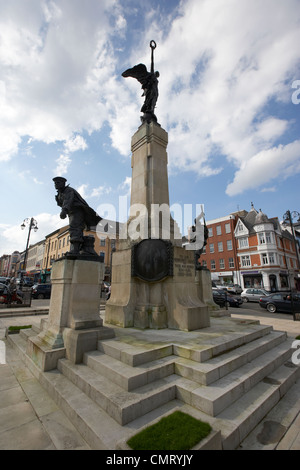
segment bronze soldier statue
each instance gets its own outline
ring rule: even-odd
[[[66,179],[62,177],[55,177],[53,180],[58,193],[55,197],[57,204],[61,209],[60,218],[65,219],[68,215],[69,219],[70,245],[71,245],[69,254],[75,255],[79,254],[97,255],[91,242],[91,237],[84,237],[83,232],[97,225],[102,219],[87,203],[76,190],[67,185],[66,187]]]

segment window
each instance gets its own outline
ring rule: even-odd
[[[216,268],[215,264],[215,260],[211,260],[211,270],[215,270]]]
[[[218,242],[218,250],[219,252],[223,252],[223,242]]]
[[[234,268],[234,259],[233,258],[229,258],[229,268]]]
[[[207,267],[207,263],[206,260],[203,260],[202,262],[202,266],[206,268]]]
[[[272,252],[270,253],[262,253],[262,264],[265,265],[272,265],[277,264],[277,257],[276,253],[272,253]]]
[[[244,226],[240,221],[237,226],[237,230],[239,231],[243,231],[244,230]]]
[[[104,263],[105,257],[105,252],[102,252],[102,250],[99,254],[100,256],[103,260]]]
[[[219,261],[220,267],[220,269],[225,269],[225,263],[224,259],[220,259]]]
[[[214,253],[214,244],[213,243],[209,245],[210,247],[210,253]]]
[[[227,233],[231,233],[231,230],[230,223],[226,223],[225,226],[225,232]]]
[[[277,258],[276,253],[269,253],[269,263],[272,264],[277,264]]]
[[[271,232],[266,232],[266,243],[272,243],[272,236]]]
[[[216,229],[217,235],[221,235],[222,231],[221,233],[221,226],[220,225],[216,227]]]
[[[259,243],[262,244],[272,243],[272,236],[271,232],[267,232],[265,233],[259,233]]]
[[[214,228],[210,227],[208,229],[208,236],[211,237],[213,236],[213,229]]]
[[[232,240],[227,240],[227,250],[232,250]]]
[[[265,234],[263,233],[259,233],[259,242],[260,244],[264,244],[266,243],[265,240]]]
[[[248,248],[249,246],[248,241],[248,237],[243,237],[239,239],[239,248]]]
[[[250,257],[249,255],[244,255],[246,256],[241,256],[241,261],[242,267],[246,267],[251,266]]]
[[[101,238],[100,242],[100,246],[105,246],[105,238]]]

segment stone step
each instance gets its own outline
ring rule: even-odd
[[[267,376],[244,395],[223,411],[217,416],[214,425],[214,430],[221,430],[222,435],[223,449],[226,450],[236,449],[245,438],[282,398],[300,377],[300,368],[288,361],[273,372]]]
[[[174,374],[174,362],[177,356],[168,356],[151,362],[134,367],[128,365],[111,356],[109,356],[99,351],[92,351],[84,354],[83,362],[94,371],[108,378],[111,382],[115,383],[125,390],[131,391],[162,378]]]
[[[273,331],[268,334],[223,354],[212,358],[203,363],[198,363],[189,359],[186,359],[181,357],[176,359],[175,364],[175,373],[183,377],[187,378],[203,385],[208,385],[221,378],[236,369],[242,366],[286,340],[286,333]]]
[[[176,392],[175,382],[177,376],[169,376],[167,381],[164,379],[160,379],[150,384],[145,385],[139,388],[134,392],[127,392],[119,386],[91,369],[84,364],[72,364],[68,359],[60,359],[58,362],[58,370],[62,373],[80,389],[84,392],[91,398],[114,419],[120,424],[123,425],[128,423],[175,398]]]
[[[277,368],[290,359],[291,355],[290,342],[287,341],[267,352],[236,370],[208,386],[204,385],[201,386],[193,381],[184,378],[182,382],[177,382],[177,397],[209,415],[216,416],[233,403],[260,381],[270,374]]]
[[[233,332],[230,334],[226,334],[210,339],[209,345],[206,340],[200,342],[198,347],[175,343],[173,345],[173,354],[185,358],[198,362],[205,362],[208,360],[221,355],[236,348],[238,348],[257,339],[267,335],[273,331],[272,326],[260,325],[254,322],[251,326],[251,329],[244,332]]]
[[[169,356],[173,354],[173,349],[172,344],[160,345],[153,345],[150,347],[144,347],[136,345],[132,345],[123,341],[116,339],[111,339],[113,340],[101,341],[101,339],[98,343],[98,349],[99,351],[108,355],[130,366],[134,367]]]
[[[39,379],[42,385],[59,407],[65,414],[92,449],[99,450],[109,450],[113,449],[116,441],[120,440],[123,436],[127,434],[127,430],[122,427],[89,397],[66,377],[56,369],[52,371],[39,374]]]
[[[32,327],[27,329],[20,329],[19,335],[25,339],[26,341],[28,337],[35,336],[39,334],[40,330],[36,325],[32,325]]]
[[[98,350],[126,364],[134,367],[149,362],[174,354],[174,355],[192,360],[198,362],[203,362],[232,350],[266,335],[273,331],[272,326],[261,325],[254,323],[250,329],[242,333],[240,332],[223,335],[214,338],[200,343],[199,346],[191,346],[180,343],[172,342],[162,345],[148,344],[142,345],[138,344],[128,343],[120,337],[112,340],[102,341],[98,341]]]

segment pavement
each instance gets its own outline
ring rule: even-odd
[[[41,318],[47,318],[44,307],[30,307],[25,312],[18,309],[8,309],[0,312],[0,450],[91,450],[74,426],[51,398],[26,366],[15,350],[6,342],[5,333],[7,326],[20,325],[34,325],[39,326]],[[238,450],[300,450],[300,379],[294,385],[256,428],[249,435],[241,444]],[[300,322],[295,322],[291,315],[281,314],[272,314],[262,311],[253,310],[247,306],[247,308],[229,309],[232,317],[238,317],[258,319],[261,324],[273,326],[274,330],[286,331],[289,337],[294,338],[300,334]]]

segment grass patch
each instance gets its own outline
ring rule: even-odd
[[[196,419],[189,415],[180,411],[175,411],[175,412],[163,418],[155,424],[143,430],[128,440],[127,443],[133,450],[189,450],[210,433],[212,428],[209,424]]]
[[[296,336],[295,340],[296,339],[300,340],[300,335]]]
[[[28,329],[32,327],[32,325],[25,325],[23,326],[11,326],[7,329],[10,331],[19,331],[21,329]]]

